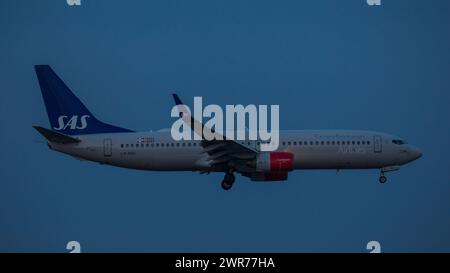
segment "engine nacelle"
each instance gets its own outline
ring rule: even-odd
[[[281,172],[288,172],[293,170],[293,154],[288,152],[262,152],[257,155],[256,160],[256,171],[259,172],[269,173],[274,172],[276,173]]]

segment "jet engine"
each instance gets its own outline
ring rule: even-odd
[[[267,173],[274,172],[288,172],[293,170],[293,154],[288,152],[262,152],[257,155],[256,160],[256,172],[263,172]]]

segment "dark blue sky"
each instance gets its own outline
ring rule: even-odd
[[[64,252],[67,241],[78,240],[86,252],[261,251],[280,252],[365,252],[366,243],[371,240],[379,240],[383,251],[450,251],[450,125],[448,121],[450,114],[450,35],[450,3],[446,1],[382,0],[382,7],[369,7],[364,0],[338,1],[163,1],[83,0],[80,7],[69,7],[64,0],[38,1],[0,1],[0,117],[2,150],[0,157],[0,251]],[[49,125],[33,68],[33,64],[50,64],[99,119],[131,129],[146,130],[170,127],[171,93],[176,90],[189,105],[194,95],[203,96],[205,104],[279,104],[281,129],[365,129],[381,131],[401,136],[422,149],[424,157],[389,175],[388,184],[379,185],[377,170],[345,171],[299,171],[292,173],[287,183],[255,183],[239,176],[233,190],[225,193],[220,187],[221,174],[165,173],[128,170],[79,161],[49,150],[30,125]]]

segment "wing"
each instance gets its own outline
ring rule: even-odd
[[[202,136],[201,146],[203,147],[205,153],[208,154],[207,164],[214,169],[219,170],[226,170],[233,168],[240,172],[246,172],[254,170],[254,166],[250,164],[255,158],[259,151],[250,146],[247,146],[237,141],[226,138],[223,134],[216,132],[212,129],[208,128],[215,136],[213,140],[206,140],[203,135],[205,125],[192,117],[186,107],[177,95],[173,93],[173,97],[180,113],[180,117],[186,122],[197,135]]]

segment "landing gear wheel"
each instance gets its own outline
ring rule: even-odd
[[[386,182],[387,180],[386,176],[382,175],[379,177],[379,182],[382,183],[382,184]]]
[[[233,173],[226,173],[222,182],[221,185],[224,190],[230,190],[232,188],[233,184],[235,181],[235,177]]]
[[[222,181],[221,185],[223,190],[226,190],[227,191],[231,189],[232,188],[232,184],[229,184],[224,181]]]

